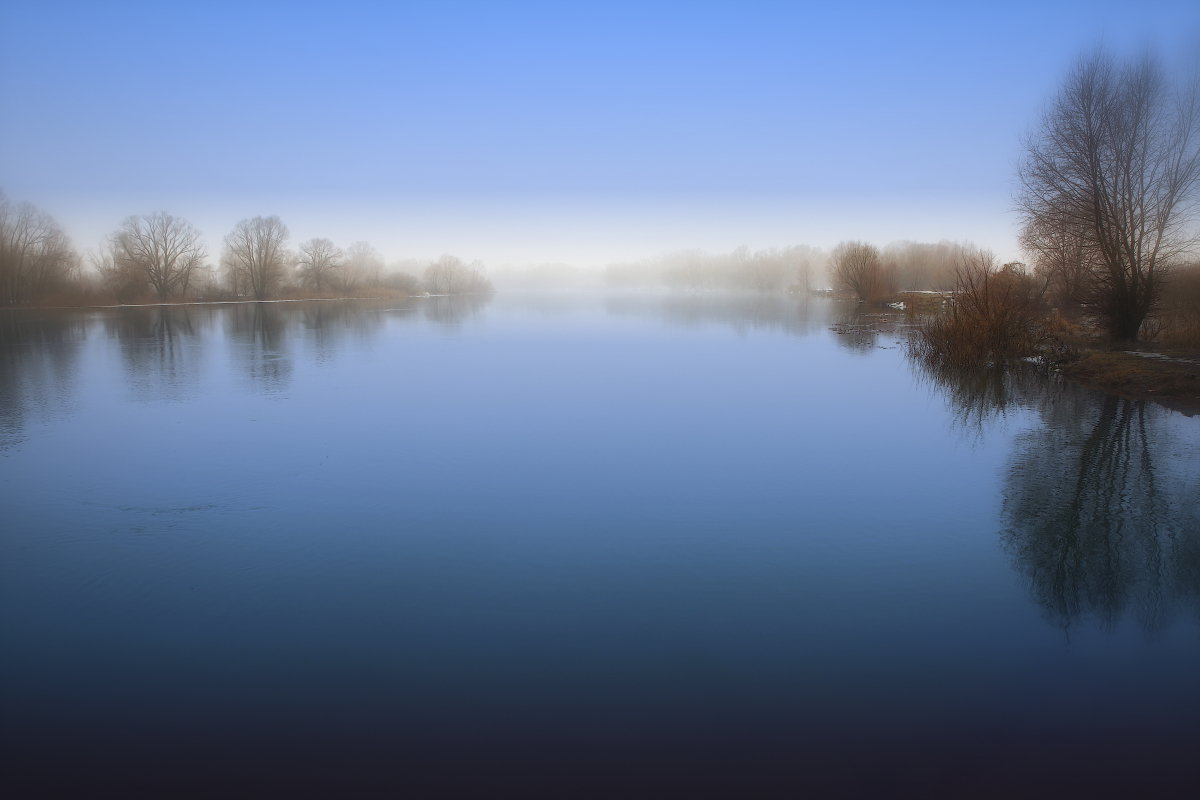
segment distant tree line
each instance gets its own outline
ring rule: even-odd
[[[84,261],[51,216],[27,203],[15,204],[0,196],[0,305],[168,302],[369,296],[376,294],[431,295],[485,294],[493,291],[483,265],[446,254],[433,262],[405,261],[388,270],[380,253],[366,241],[354,242],[344,250],[325,237],[309,239],[294,250],[288,246],[289,228],[276,216],[261,216],[240,220],[224,238],[218,269],[212,266],[200,232],[185,219],[163,212],[128,217],[87,260],[93,270],[84,270]]]
[[[13,204],[0,194],[0,305],[20,305],[64,291],[78,272],[79,262],[67,237],[51,217],[28,203]]]
[[[803,244],[786,248],[752,251],[745,245],[725,254],[712,254],[696,250],[688,250],[669,253],[654,259],[609,265],[605,271],[605,282],[612,287],[661,286],[683,290],[735,290],[769,292],[789,290],[811,290],[819,287],[823,279],[825,256],[820,250]]]
[[[610,265],[604,273],[607,285],[622,287],[657,285],[679,290],[721,290],[806,293],[829,289],[846,292],[865,301],[882,300],[903,290],[951,291],[955,284],[955,264],[961,253],[975,249],[970,245],[943,240],[936,243],[908,241],[894,242],[881,249],[869,243],[853,241],[842,242],[830,253],[807,244],[753,251],[744,246],[727,253],[715,254],[692,250],[669,253],[654,259]]]

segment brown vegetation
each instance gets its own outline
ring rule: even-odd
[[[1165,347],[1190,349],[1193,353],[1200,353],[1200,261],[1172,272],[1167,279],[1158,311],[1154,314],[1145,326],[1148,340]]]
[[[64,291],[77,273],[78,260],[66,236],[51,217],[28,203],[13,205],[0,194],[0,305],[18,305],[35,301],[46,295]]]
[[[1094,350],[1063,366],[1063,374],[1075,381],[1123,396],[1153,399],[1171,408],[1190,414],[1200,413],[1200,358],[1193,354],[1181,354],[1166,352],[1109,350]]]
[[[859,300],[865,302],[878,302],[895,290],[890,270],[886,269],[880,258],[878,249],[872,245],[864,242],[851,241],[840,243],[834,250],[830,259],[832,274],[839,287],[854,293]]]
[[[1019,263],[1009,263],[997,271],[994,256],[985,250],[961,255],[956,271],[956,287],[953,301],[947,310],[935,316],[919,330],[912,345],[916,354],[926,359],[961,368],[1000,364],[1061,349],[1061,345],[1053,333],[1051,320],[1038,285]]]
[[[0,307],[32,306],[61,307],[157,304],[279,299],[392,298],[436,294],[490,293],[492,288],[479,261],[469,264],[449,254],[432,263],[413,260],[394,262],[388,271],[381,255],[368,242],[357,241],[344,251],[328,239],[314,238],[304,242],[297,253],[287,248],[288,229],[277,216],[241,220],[225,238],[220,273],[206,261],[208,255],[200,233],[187,220],[162,212],[128,217],[99,249],[88,254],[91,270],[81,270],[81,259],[53,218],[29,204],[11,204],[0,194]]]
[[[1183,259],[1197,239],[1191,212],[1200,180],[1200,85],[1177,90],[1151,58],[1120,65],[1102,51],[1080,61],[1048,110],[1036,135],[1029,142],[1020,173],[1023,190],[1018,203],[1025,221],[1022,244],[1035,255],[1035,264],[1052,288],[1056,302],[1079,305],[1098,321],[1114,341],[1136,341],[1158,302],[1169,270]]]
[[[1155,400],[1171,408],[1190,414],[1200,412],[1200,264],[1175,272],[1164,290],[1161,307],[1144,325],[1156,341],[1121,351],[1104,342],[1104,331],[1085,327],[1066,319],[1043,301],[1053,289],[1012,263],[997,270],[987,253],[978,253],[960,266],[958,287],[951,305],[917,330],[909,349],[927,368],[952,371],[987,370],[1016,360],[1036,356],[1053,363],[1071,380],[1123,396]]]

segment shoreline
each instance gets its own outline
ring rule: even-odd
[[[1158,349],[1150,345],[1142,345],[1135,349],[1105,349],[1098,347],[1084,348],[1077,359],[1060,365],[1060,372],[1068,380],[1124,398],[1136,400],[1149,400],[1190,417],[1200,414],[1200,352],[1177,349]]]
[[[194,301],[179,301],[152,303],[104,304],[9,306],[0,307],[0,312],[23,312],[89,310],[104,310],[134,308],[180,307],[247,304],[277,304],[282,303],[391,301],[476,296],[484,294],[479,292],[463,292],[450,294],[426,294],[412,295],[400,294],[383,296],[341,297],[282,298],[258,300],[251,299]]]
[[[1146,343],[1130,348],[1114,348],[1095,341],[1077,342],[1080,356],[1057,365],[1057,369],[1064,378],[1078,384],[1127,399],[1151,401],[1190,417],[1200,415],[1200,351],[1177,348],[1165,348]],[[19,312],[101,310],[232,305],[333,302],[404,301],[456,296],[436,294],[407,295],[397,294],[392,296],[327,297],[188,301],[153,303],[19,306],[1,307],[0,311]],[[899,318],[906,314],[894,308],[878,309],[881,316]]]

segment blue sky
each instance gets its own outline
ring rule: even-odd
[[[1018,255],[1011,206],[1020,142],[1076,57],[1102,42],[1122,54],[1153,45],[1171,64],[1200,63],[1200,4],[1179,2],[912,3],[622,2],[589,3],[355,2],[0,2],[0,187],[11,200],[30,200],[54,214],[82,250],[93,247],[127,215],[163,210],[188,218],[204,232],[213,254],[238,218],[280,214],[296,242],[313,236],[372,241],[389,259],[454,253],[490,263],[560,261],[587,265],[691,246],[717,250],[805,243],[830,247],[840,240],[973,240],[1006,258]]]

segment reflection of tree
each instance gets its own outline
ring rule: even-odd
[[[867,312],[862,305],[855,305],[841,315],[832,328],[838,344],[854,352],[869,352],[875,348],[884,318],[877,312]]]
[[[297,304],[300,308],[294,312],[319,358],[330,360],[348,339],[355,338],[366,340],[382,327],[384,319],[379,306],[374,304],[365,305],[357,301],[317,302]]]
[[[1041,423],[1018,436],[1009,464],[1004,493],[1004,543],[1049,617],[1064,626],[1092,616],[1111,628],[1126,614],[1132,611],[1147,630],[1158,630],[1184,605],[1200,612],[1200,487],[1196,482],[1195,452],[1188,453],[1171,431],[1175,413],[1153,404],[1101,395],[1030,369],[967,371],[935,368],[918,361],[922,376],[944,389],[960,424],[982,427],[992,417],[1017,408],[1037,411]]]
[[[43,314],[26,311],[0,312],[0,451],[22,441],[27,417],[34,412],[57,414],[69,407],[74,391],[73,386],[79,353],[86,334],[87,320],[76,314]]]
[[[1032,404],[1044,404],[1059,398],[1063,388],[1062,380],[1033,365],[990,366],[973,369],[962,369],[935,358],[923,358],[916,354],[911,360],[918,381],[930,384],[945,395],[956,424],[964,430],[982,433],[987,422],[993,418]]]
[[[1006,541],[1020,568],[1032,581],[1034,593],[1050,615],[1064,625],[1091,613],[1111,628],[1131,607],[1145,627],[1155,630],[1164,624],[1180,600],[1200,597],[1194,566],[1200,531],[1184,514],[1200,500],[1195,487],[1174,493],[1159,476],[1161,438],[1154,429],[1158,419],[1167,412],[1153,405],[1108,396],[1086,410],[1067,402],[1046,407],[1046,425],[1021,437],[1009,471],[1005,501]]]
[[[135,394],[142,399],[153,399],[159,397],[181,398],[198,382],[200,353],[193,318],[194,311],[189,306],[157,306],[153,307],[120,309],[103,319],[107,334],[118,339]]]
[[[613,295],[606,298],[606,310],[614,316],[652,316],[677,325],[692,327],[715,324],[728,326],[741,333],[753,330],[779,331],[800,336],[812,333],[823,325],[827,303],[821,302],[809,303],[807,296],[802,300],[770,294],[714,293],[672,294],[627,294]]]
[[[286,346],[289,317],[279,304],[258,302],[237,304],[227,307],[226,325],[229,337],[234,346],[235,359],[254,383],[270,391],[276,391],[285,388],[289,384],[293,366]]]
[[[479,294],[459,294],[448,296],[435,296],[427,298],[422,301],[422,308],[427,319],[441,325],[456,326],[475,316],[479,315],[483,308],[491,301],[492,296],[489,292]]]

